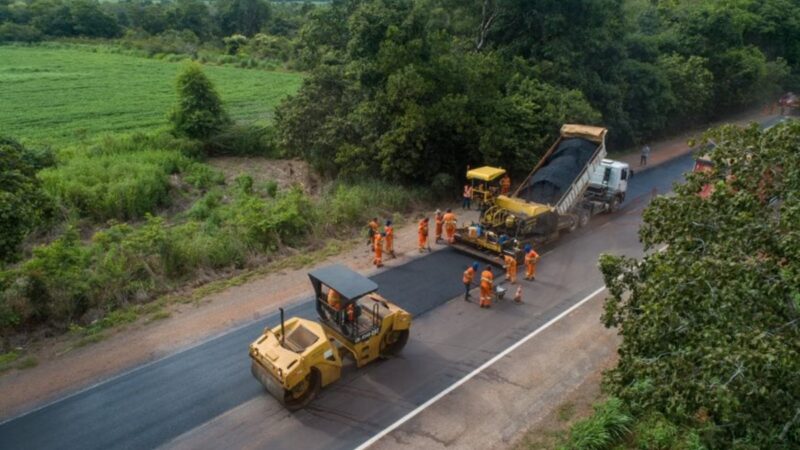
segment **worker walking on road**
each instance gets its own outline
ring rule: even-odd
[[[457,219],[455,215],[449,207],[443,217],[446,238],[448,243],[454,243],[454,237],[457,226]]]
[[[392,221],[388,219],[385,224],[384,230],[385,238],[384,237],[385,243],[385,247],[386,253],[390,255],[393,259],[397,257],[394,251],[393,244],[394,235]]]
[[[377,267],[383,267],[382,259],[383,243],[383,238],[385,235],[385,233],[376,233],[374,237],[374,255],[373,264]]]
[[[419,221],[418,228],[418,242],[419,252],[422,253],[427,249],[430,253],[431,249],[428,240],[429,222],[429,218],[426,217]]]
[[[516,284],[517,270],[517,261],[515,257],[506,254],[504,257],[504,266],[506,269],[506,277],[510,282],[512,284]]]
[[[487,266],[484,270],[481,275],[480,294],[480,308],[490,308],[492,304],[493,276],[492,270],[491,266]]]
[[[538,253],[534,250],[530,244],[525,246],[525,257],[526,273],[525,280],[535,280],[536,266],[540,258]]]
[[[511,180],[508,174],[506,173],[501,180],[501,195],[505,195],[509,194],[511,187]]]
[[[435,224],[435,243],[439,243],[442,237],[443,227],[444,222],[443,217],[441,210],[437,209],[434,216]]]
[[[465,293],[464,300],[469,302],[471,288],[477,274],[478,266],[478,262],[473,262],[473,264],[466,269],[463,275],[463,279],[462,280],[465,286]]]

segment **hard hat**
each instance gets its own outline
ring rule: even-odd
[[[472,266],[473,270],[478,270],[479,266],[478,262],[473,262]]]
[[[526,253],[531,251],[532,250],[532,246],[530,244],[526,244],[524,248],[524,250]]]
[[[435,212],[435,214],[441,214],[441,210],[437,208]]]

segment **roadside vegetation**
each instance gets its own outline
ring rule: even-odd
[[[605,302],[604,325],[617,328],[622,337],[619,364],[605,375],[605,389],[613,396],[592,417],[572,427],[566,448],[747,449],[791,449],[800,446],[800,335],[800,241],[797,230],[800,217],[800,155],[797,151],[800,124],[792,122],[763,132],[755,126],[745,129],[725,127],[709,132],[705,138],[718,144],[711,154],[714,170],[690,174],[686,183],[676,187],[676,195],[656,198],[646,210],[640,236],[647,249],[666,248],[640,260],[604,255],[599,263],[611,296]],[[604,412],[611,408],[628,417],[624,429],[610,424]],[[714,191],[706,200],[697,194],[709,183]]]
[[[493,164],[509,168],[515,178],[529,170],[565,121],[608,126],[611,147],[631,146],[727,112],[775,100],[780,90],[800,88],[800,7],[784,0],[705,1],[579,0],[534,3],[528,0],[347,0],[304,4],[250,0],[101,2],[94,0],[0,0],[0,42],[0,116],[0,194],[0,367],[26,367],[36,364],[15,349],[30,336],[71,332],[86,344],[102,338],[103,331],[141,317],[165,318],[164,296],[289,261],[308,263],[312,254],[329,254],[357,235],[369,217],[401,217],[434,199],[454,199],[466,166]],[[725,129],[712,136],[720,144],[714,154],[721,170],[691,177],[674,198],[658,199],[647,211],[641,240],[650,248],[669,243],[668,251],[637,261],[604,257],[601,266],[612,293],[604,320],[608,326],[619,326],[624,338],[619,367],[606,376],[610,399],[587,422],[575,426],[566,445],[575,448],[790,448],[799,446],[798,348],[797,191],[797,125],[766,133]],[[259,181],[246,174],[227,180],[206,161],[221,154],[304,159],[321,179],[318,189]],[[705,182],[717,188],[707,202],[694,195]]]

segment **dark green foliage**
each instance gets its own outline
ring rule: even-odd
[[[28,234],[46,221],[52,212],[52,205],[49,198],[45,195],[37,178],[37,171],[54,163],[52,152],[45,150],[35,150],[26,148],[13,139],[0,137],[0,263],[14,260],[18,255],[19,246]]]
[[[218,11],[218,18],[220,31],[225,35],[242,34],[246,36],[252,36],[260,31],[269,19],[270,13],[269,3],[264,0],[220,0],[217,5]]]
[[[210,80],[203,73],[200,65],[195,63],[189,63],[178,76],[177,81],[178,103],[171,113],[169,118],[176,134],[185,136],[194,139],[205,140],[216,134],[220,133],[231,121],[223,108],[221,100]]]
[[[601,450],[610,448],[612,444],[619,441],[629,432],[633,419],[619,399],[612,398],[594,406],[594,415],[575,424],[570,431],[568,440],[561,448],[567,450]]]
[[[646,210],[640,236],[647,249],[667,245],[667,249],[639,261],[607,255],[601,259],[601,269],[610,292],[603,319],[606,325],[618,327],[623,338],[618,366],[607,376],[608,387],[640,416],[656,412],[675,425],[699,428],[705,444],[712,448],[756,448],[787,449],[800,447],[800,377],[795,376],[800,370],[800,243],[796,230],[800,214],[800,156],[797,151],[800,125],[793,123],[762,132],[755,126],[745,129],[727,127],[711,132],[708,136],[718,144],[712,155],[717,170],[689,175],[687,184],[676,187],[676,196],[657,198]],[[714,186],[714,193],[706,200],[696,195],[706,183]],[[665,440],[672,434],[665,427],[661,436],[647,439]]]

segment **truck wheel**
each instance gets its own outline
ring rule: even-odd
[[[614,212],[618,211],[621,203],[621,200],[619,196],[614,196],[609,205],[609,212]]]
[[[321,377],[320,373],[316,368],[312,368],[307,376],[300,383],[290,390],[284,390],[284,399],[283,403],[286,408],[291,411],[296,411],[301,409],[308,405],[317,395],[320,389],[321,383]]]
[[[409,336],[409,330],[393,330],[386,333],[381,342],[380,356],[383,358],[387,358],[398,355],[407,343]]]
[[[571,220],[570,224],[566,229],[569,233],[573,232],[578,228],[580,219],[578,215],[574,214],[573,214],[571,218]]]
[[[589,224],[590,215],[588,211],[583,210],[578,213],[578,226],[582,228]]]

